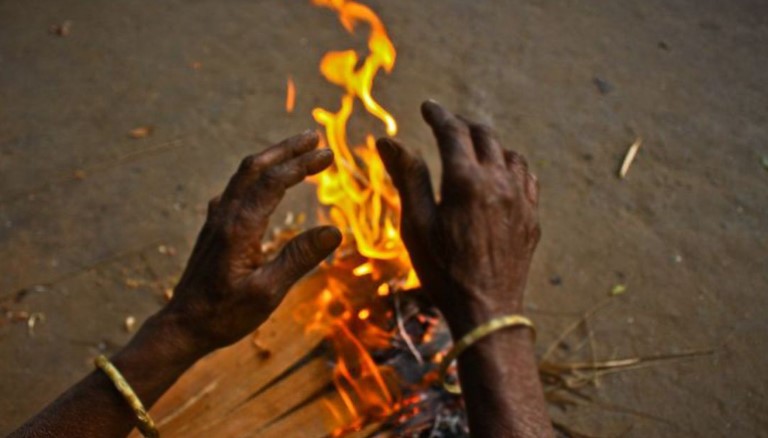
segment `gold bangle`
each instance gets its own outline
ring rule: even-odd
[[[138,423],[137,427],[143,436],[149,438],[159,438],[159,433],[152,419],[139,398],[117,368],[103,355],[99,355],[94,361],[96,367],[102,370],[110,379],[118,391],[123,397],[132,409],[137,417]]]
[[[450,383],[446,381],[447,373],[448,369],[455,359],[469,347],[481,339],[499,330],[509,327],[522,326],[530,328],[532,332],[532,337],[535,341],[536,333],[533,322],[525,316],[519,315],[508,315],[493,319],[486,323],[477,327],[462,337],[458,342],[454,343],[453,347],[443,359],[440,364],[439,371],[439,378],[442,382],[444,387],[449,393],[456,394],[461,394],[461,389],[459,385],[455,383]]]

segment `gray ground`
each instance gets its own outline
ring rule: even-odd
[[[604,377],[593,394],[599,404],[555,414],[577,429],[612,436],[628,430],[627,436],[768,436],[766,371],[768,288],[768,169],[761,162],[768,154],[768,97],[765,85],[768,41],[768,5],[758,0],[650,0],[642,2],[395,0],[372,2],[389,28],[399,53],[395,73],[379,80],[375,95],[400,119],[402,139],[437,165],[436,150],[418,114],[418,102],[428,97],[494,125],[507,145],[526,154],[541,179],[544,235],[532,274],[528,304],[540,327],[542,348],[583,311],[606,299],[613,284],[626,284],[628,289],[592,321],[599,358],[614,358],[716,348],[714,355]],[[7,433],[90,369],[89,359],[101,349],[111,351],[129,339],[122,326],[128,314],[141,321],[160,306],[162,289],[180,271],[200,223],[205,202],[220,190],[242,156],[314,124],[308,113],[315,104],[335,108],[339,91],[319,78],[316,66],[323,51],[362,44],[344,33],[333,15],[304,1],[40,1],[1,0],[0,5],[0,293],[4,298],[28,291],[10,310],[45,313],[46,319],[30,336],[26,324],[5,322],[0,328],[0,434]],[[626,180],[616,178],[616,169],[636,135],[645,143]],[[307,186],[293,192],[283,211],[315,211],[313,190]],[[283,113],[284,80],[291,73],[299,86],[295,115]],[[128,139],[127,131],[146,124],[156,127],[148,139]],[[69,37],[49,35],[48,26],[72,20]],[[178,255],[160,254],[158,245],[172,246]],[[604,81],[601,93],[594,78]]]

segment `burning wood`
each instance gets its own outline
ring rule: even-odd
[[[369,7],[352,1],[313,0],[314,4],[336,11],[343,26],[351,33],[359,23],[369,26],[368,55],[362,60],[353,50],[328,52],[319,65],[324,78],[345,90],[338,111],[315,108],[312,116],[325,129],[324,145],[335,152],[335,165],[315,178],[322,219],[337,226],[345,234],[341,249],[311,277],[294,290],[264,331],[273,333],[224,350],[194,367],[152,411],[165,435],[205,435],[215,430],[218,436],[231,436],[244,430],[259,431],[261,436],[279,435],[281,416],[323,412],[322,435],[340,436],[371,427],[411,433],[430,431],[432,437],[448,431],[454,435],[467,429],[459,397],[446,393],[436,380],[438,364],[451,339],[435,308],[418,292],[408,291],[419,285],[399,232],[400,200],[375,150],[373,134],[367,134],[361,144],[349,144],[346,127],[356,101],[381,121],[389,135],[397,133],[396,119],[371,96],[372,84],[379,70],[392,71],[397,53],[380,19]],[[279,229],[263,247],[274,253],[299,230],[288,225]],[[295,88],[289,77],[285,110],[291,111],[295,103]],[[266,407],[278,403],[280,410]]]

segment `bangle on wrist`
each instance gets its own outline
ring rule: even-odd
[[[117,368],[103,355],[99,355],[94,361],[95,366],[104,372],[112,382],[117,390],[123,397],[134,412],[138,421],[137,427],[143,436],[149,438],[159,438],[159,433],[152,419],[139,398]]]
[[[447,391],[453,394],[461,394],[461,387],[455,383],[446,382],[447,373],[448,369],[455,359],[459,357],[465,350],[481,339],[499,330],[510,327],[526,327],[530,329],[534,340],[536,335],[535,327],[532,321],[526,317],[521,315],[514,314],[495,318],[471,330],[458,341],[456,341],[451,349],[441,362],[439,368],[439,379]]]

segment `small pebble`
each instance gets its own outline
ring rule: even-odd
[[[50,26],[49,29],[49,33],[58,36],[62,37],[66,37],[70,35],[72,25],[72,21],[64,21],[63,23]]]
[[[593,82],[596,87],[601,94],[607,94],[613,91],[613,85],[609,82],[605,80],[598,77],[594,77]]]

